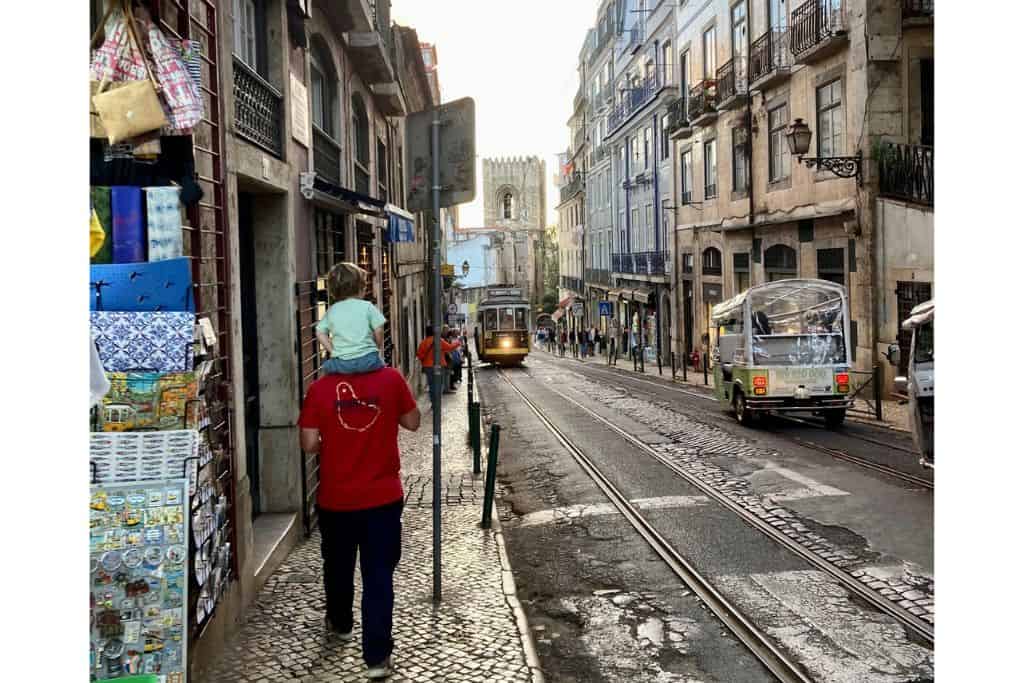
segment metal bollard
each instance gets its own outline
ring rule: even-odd
[[[478,476],[481,472],[481,409],[479,401],[470,404],[469,408],[470,430],[470,441],[473,453],[473,474]]]
[[[683,381],[687,383],[687,367],[688,363],[687,362],[688,359],[684,356],[683,362],[681,363],[682,367],[683,375]]]
[[[638,352],[640,359],[640,372],[645,374],[645,369],[644,365],[645,361],[645,347],[642,345],[638,347]]]
[[[467,353],[466,356],[467,390],[467,406],[472,407],[474,400],[473,398],[474,394],[474,378],[472,366],[472,356]]]
[[[657,357],[658,371],[660,377],[662,374],[662,357],[660,351],[657,353]]]
[[[707,386],[708,384],[708,359],[706,351],[702,358],[703,371],[704,381],[704,385]]]
[[[671,364],[672,376],[673,382],[676,378],[676,357],[675,352],[671,352],[670,359]]]
[[[491,526],[491,512],[493,503],[496,474],[496,468],[500,435],[500,424],[493,424],[491,428],[484,496],[484,504],[482,518],[482,527],[488,530]]]
[[[883,420],[881,389],[882,378],[881,367],[877,364],[873,366],[873,390],[875,406],[875,415],[878,422]]]

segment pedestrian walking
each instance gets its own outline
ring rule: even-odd
[[[592,325],[589,331],[589,340],[588,345],[591,357],[595,356],[595,350],[597,342],[597,332],[596,328]]]
[[[449,358],[451,362],[451,375],[450,390],[454,392],[462,381],[462,371],[463,365],[462,344],[456,331],[452,330],[449,335],[449,339],[454,348],[449,353]]]
[[[584,360],[588,355],[589,339],[587,330],[577,330],[578,344],[580,351],[579,357]]]
[[[433,387],[434,377],[434,339],[432,326],[428,325],[425,329],[424,337],[419,346],[416,353],[427,379],[430,390],[430,398],[434,411],[439,407],[433,405],[434,397]],[[440,340],[442,352],[441,356],[442,368],[441,386],[443,391],[446,384],[448,361],[447,355],[462,342],[458,342],[454,345],[445,340],[443,333]]]
[[[566,346],[568,342],[568,336],[567,331],[563,328],[561,332],[560,339],[560,353],[561,357],[565,357],[566,351]]]
[[[326,603],[325,628],[328,634],[342,641],[352,640],[355,565],[358,553],[363,588],[361,609],[362,649],[367,679],[384,679],[392,674],[394,590],[393,576],[401,556],[401,520],[404,496],[400,475],[398,428],[417,431],[422,417],[403,375],[394,368],[382,368],[365,374],[328,374],[311,384],[302,406],[300,418],[300,446],[304,452],[320,454],[317,502]]]

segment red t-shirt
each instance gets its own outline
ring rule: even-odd
[[[390,504],[403,498],[398,445],[399,417],[413,410],[417,405],[403,376],[393,368],[386,367],[370,373],[349,375],[331,374],[318,380],[308,389],[299,420],[299,428],[318,429],[321,435],[320,478],[317,502],[324,509],[338,511],[367,509]]]

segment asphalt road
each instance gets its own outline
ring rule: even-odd
[[[580,405],[605,418],[722,490],[742,491],[743,501],[781,519],[831,562],[887,591],[907,592],[915,610],[931,610],[932,493],[827,456],[767,430],[753,434],[731,421],[712,402],[651,383],[636,382],[574,360],[533,354],[524,368],[505,372],[634,503],[665,538],[784,650],[800,662],[812,679],[826,681],[924,681],[932,678],[931,647],[913,640],[895,620],[853,597],[844,586],[756,529],[590,415]],[[506,538],[522,601],[527,608],[547,678],[553,681],[761,681],[773,678],[663,564],[495,369],[484,367],[476,371],[487,417],[503,427],[499,473]],[[814,438],[852,438],[818,432]]]

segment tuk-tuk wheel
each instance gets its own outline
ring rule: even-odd
[[[838,429],[843,424],[846,414],[846,409],[840,409],[838,410],[830,410],[824,411],[825,427],[831,430]]]
[[[736,418],[741,425],[750,427],[753,423],[754,419],[754,414],[747,409],[744,393],[738,390],[734,394],[733,405]]]

